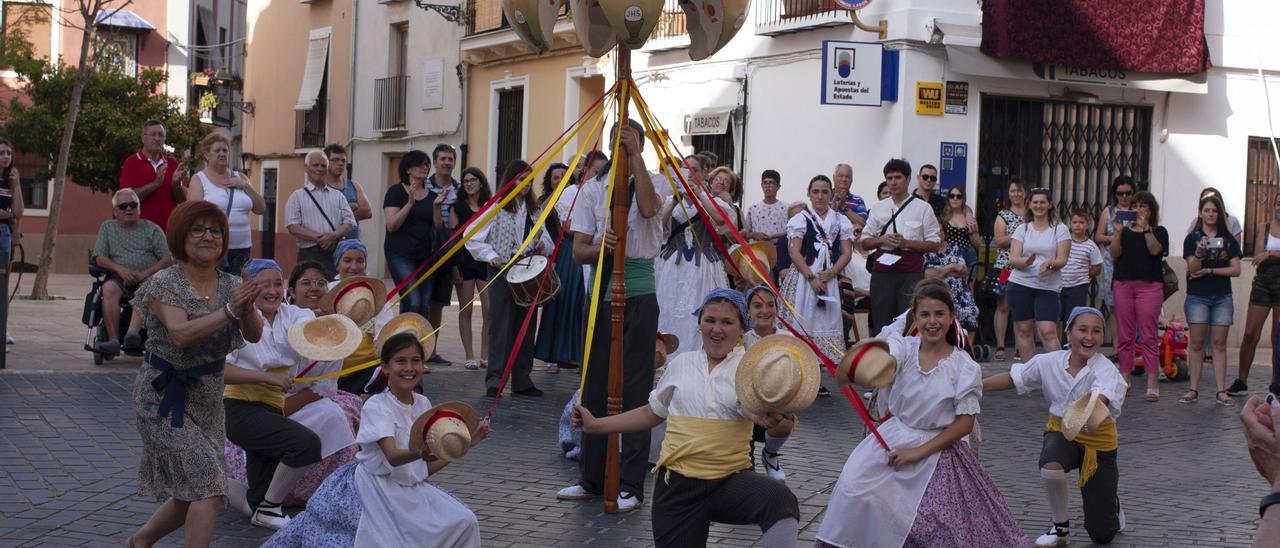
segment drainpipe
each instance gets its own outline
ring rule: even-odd
[[[353,164],[350,160],[354,160],[355,154],[354,148],[357,143],[354,139],[355,131],[354,127],[357,95],[356,90],[357,80],[356,59],[359,30],[358,24],[359,0],[352,0],[352,29],[351,60],[352,67],[349,88],[348,138],[347,142],[348,156],[347,177],[351,178],[353,171]]]

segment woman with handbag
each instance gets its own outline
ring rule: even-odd
[[[1135,362],[1135,338],[1141,338],[1137,342],[1138,350],[1142,352],[1147,380],[1146,401],[1151,402],[1159,401],[1158,366],[1161,362],[1157,325],[1164,297],[1163,257],[1167,256],[1169,239],[1167,230],[1159,224],[1159,206],[1151,192],[1141,191],[1133,197],[1137,217],[1126,227],[1118,217],[1111,220],[1116,236],[1111,240],[1109,251],[1115,265],[1112,289],[1115,301],[1115,314],[1118,326],[1117,347],[1120,369],[1129,383]]]
[[[1133,198],[1137,186],[1127,174],[1115,177],[1111,186],[1112,204],[1104,208],[1095,229],[1094,240],[1103,251],[1103,262],[1102,269],[1097,285],[1097,296],[1105,305],[1108,318],[1107,332],[1115,335],[1118,331],[1115,324],[1115,302],[1112,291],[1112,284],[1114,269],[1114,261],[1110,254],[1106,252],[1117,233],[1113,221],[1119,216],[1122,225],[1128,225],[1134,211]],[[1113,355],[1112,361],[1118,361]]]
[[[196,174],[187,190],[189,200],[205,200],[215,204],[227,215],[230,224],[229,247],[226,259],[219,265],[219,269],[238,277],[243,267],[251,257],[252,238],[249,214],[263,215],[266,210],[266,202],[243,174],[229,169],[230,139],[224,134],[214,130],[201,140],[200,145],[205,161],[205,168]]]
[[[1027,188],[1024,182],[1019,177],[1012,177],[1009,182],[1007,192],[1009,202],[1007,208],[999,211],[995,220],[993,233],[998,252],[993,271],[987,272],[986,276],[996,275],[999,280],[996,310],[994,314],[994,324],[997,347],[994,359],[1000,361],[1005,360],[1005,339],[1007,332],[1010,310],[1003,293],[1010,266],[1010,249],[1013,234],[1021,224],[1029,211],[1026,204]],[[1022,356],[1024,360],[1030,356]]]

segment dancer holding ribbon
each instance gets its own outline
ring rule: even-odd
[[[1038,354],[1026,362],[1013,364],[1010,371],[983,380],[983,391],[993,391],[1015,389],[1020,396],[1040,388],[1049,404],[1049,416],[1038,466],[1053,519],[1049,530],[1035,541],[1037,546],[1055,546],[1069,544],[1068,490],[1066,471],[1080,468],[1079,484],[1084,504],[1084,525],[1092,541],[1098,544],[1108,544],[1124,526],[1124,515],[1118,499],[1117,433],[1115,420],[1119,418],[1128,386],[1119,370],[1098,351],[1104,339],[1104,317],[1100,311],[1091,307],[1076,307],[1067,319],[1066,333],[1070,349]]]
[[[766,337],[746,352],[737,345],[748,324],[746,301],[741,293],[721,287],[710,292],[696,312],[702,343],[701,350],[680,354],[667,364],[666,372],[644,406],[614,416],[598,418],[582,406],[575,407],[574,422],[586,434],[598,435],[619,432],[645,432],[666,420],[667,430],[657,468],[652,515],[654,542],[659,547],[705,546],[712,521],[734,524],[758,524],[763,532],[761,544],[767,548],[796,545],[799,511],[797,499],[783,482],[752,472],[747,449],[753,422],[782,437],[789,435],[797,421],[795,413],[809,406],[816,396],[819,372],[816,355],[796,338],[785,336]]]
[[[879,400],[881,415],[893,414],[878,429],[892,451],[886,451],[875,438],[867,437],[852,451],[832,492],[826,514],[818,532],[816,546],[865,547],[929,546],[933,547],[1018,546],[1027,542],[996,487],[963,440],[969,435],[980,410],[981,368],[956,344],[960,335],[955,320],[955,306],[945,282],[927,278],[916,285],[910,311],[920,336],[903,336],[897,328],[881,331],[882,340],[867,340],[852,347],[836,372],[838,380],[880,387]]]

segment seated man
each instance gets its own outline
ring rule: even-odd
[[[145,280],[157,271],[173,264],[163,231],[154,223],[139,217],[139,198],[133,190],[127,188],[117,191],[113,196],[113,219],[103,222],[99,230],[93,253],[97,266],[111,273],[103,287],[102,314],[108,339],[99,342],[98,349],[104,353],[117,354],[121,349],[119,333],[121,299],[130,294]],[[130,335],[134,331],[131,321]]]

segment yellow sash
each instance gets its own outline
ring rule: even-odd
[[[713,419],[675,415],[668,417],[666,432],[661,451],[661,456],[655,468],[665,467],[687,477],[708,480],[720,479],[751,466],[747,450],[752,432],[752,422],[747,420]]]
[[[1073,439],[1085,447],[1084,459],[1081,465],[1078,485],[1082,487],[1086,484],[1096,471],[1098,466],[1097,451],[1115,451],[1118,446],[1118,435],[1115,422],[1110,418],[1106,418],[1099,426],[1096,432],[1092,434],[1085,433],[1083,430]],[[1062,419],[1051,414],[1045,428],[1051,432],[1062,432]]]
[[[374,336],[369,333],[365,333],[361,341],[353,353],[343,360],[343,366],[344,369],[361,365],[373,361],[377,361],[380,359],[375,353]]]
[[[284,395],[282,390],[276,386],[263,383],[252,383],[250,384],[227,384],[224,390],[224,398],[263,403],[270,405],[279,409],[283,409],[284,401]],[[287,374],[291,368],[287,366],[266,368],[268,373],[278,374],[282,373]]]

